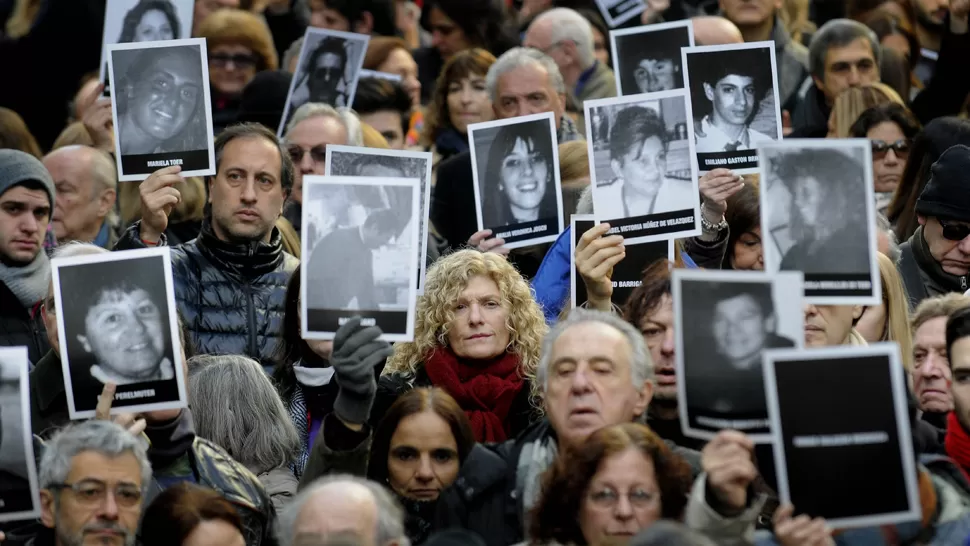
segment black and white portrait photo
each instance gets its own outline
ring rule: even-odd
[[[596,4],[605,21],[611,28],[619,26],[640,15],[646,8],[645,0],[596,0]]]
[[[625,97],[585,101],[587,141],[595,215],[597,220],[609,222],[612,228],[611,233],[624,235],[626,245],[700,234],[700,197],[697,178],[691,163],[693,144],[687,137],[686,92],[680,89]]]
[[[354,316],[361,316],[364,325],[379,325],[387,341],[412,341],[421,243],[418,238],[420,178],[383,177],[355,176],[304,176],[304,185],[301,284],[302,334],[304,339],[332,340],[339,326]]]
[[[93,417],[99,396],[106,383],[118,385],[112,411],[135,412],[177,408],[186,406],[182,360],[169,252],[167,247],[53,259],[52,266],[59,343],[69,409],[72,420]]]
[[[915,534],[922,512],[907,396],[907,373],[901,361],[897,343],[879,343],[867,346],[818,348],[809,351],[789,350],[765,351],[764,374],[772,432],[778,496],[781,503],[794,505],[799,513],[824,518],[833,529],[870,528],[907,522],[912,523]]]
[[[505,239],[505,248],[516,248],[554,241],[563,229],[562,200],[558,162],[558,145],[552,112],[469,125],[468,129],[479,230],[491,229],[494,237]]]
[[[641,285],[644,271],[657,261],[663,260],[674,261],[674,239],[669,239],[634,245],[625,248],[625,257],[613,267],[611,278],[613,287],[611,301],[621,308],[635,289]],[[572,215],[570,235],[570,287],[572,308],[581,306],[588,298],[585,284],[580,275],[575,262],[577,243],[584,233],[595,226],[594,215]]]
[[[681,48],[694,46],[693,27],[689,20],[684,20],[610,31],[610,36],[618,96],[626,96],[642,93],[664,91],[684,88],[684,80],[682,66]]]
[[[142,181],[159,168],[175,165],[181,166],[181,176],[206,176],[215,174],[215,165],[211,108],[206,47],[204,38],[159,42],[115,44],[108,47],[109,68],[114,84],[111,100],[115,131],[115,151],[120,181]]]
[[[102,45],[101,80],[106,83],[106,93],[111,78],[107,78],[107,46],[116,43],[151,42],[189,38],[191,33],[194,7],[194,0],[107,0],[106,5]]]
[[[28,378],[28,356],[26,347],[0,347],[0,522],[32,519],[40,516],[40,505],[32,435]]]
[[[761,214],[766,271],[802,271],[805,276],[805,297],[814,303],[838,305],[878,305],[881,301],[881,284],[876,260],[877,242],[872,177],[871,148],[867,139],[796,139],[770,143],[759,150],[761,165]]]
[[[778,97],[774,42],[753,42],[752,43],[684,48],[682,54],[686,85],[690,92],[691,135],[696,144],[697,162],[700,174],[719,168],[728,168],[739,174],[757,173],[757,147],[763,143],[780,139],[782,134],[782,121]]]
[[[672,278],[672,292],[677,338],[676,353],[681,425],[686,436],[710,440],[721,429],[743,430],[754,442],[767,443],[771,441],[762,369],[762,353],[768,349],[802,347],[804,322],[801,299],[797,295],[801,292],[802,276],[798,273],[781,273],[770,276],[762,272],[689,270],[675,269]]]
[[[312,28],[307,29],[300,53],[296,71],[292,80],[278,134],[282,135],[290,118],[299,107],[308,102],[327,104],[334,107],[351,107],[369,40],[368,35]]]
[[[336,176],[388,177],[397,178],[408,178],[420,180],[419,189],[419,198],[418,259],[420,271],[418,277],[418,295],[423,294],[424,279],[427,265],[428,223],[431,188],[432,154],[428,152],[394,150],[333,145],[327,145],[326,174]]]

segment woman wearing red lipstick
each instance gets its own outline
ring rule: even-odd
[[[475,250],[463,250],[440,259],[427,272],[425,294],[418,298],[414,342],[398,343],[384,370],[370,422],[375,421],[400,394],[416,387],[434,386],[441,388],[454,398],[468,417],[476,440],[482,442],[498,442],[514,437],[531,423],[534,416],[530,400],[537,395],[534,379],[539,358],[541,341],[548,328],[528,283],[504,257]]]

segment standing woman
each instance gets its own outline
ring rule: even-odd
[[[213,129],[216,134],[236,120],[243,90],[259,71],[278,69],[278,59],[272,36],[264,20],[245,10],[224,9],[215,12],[206,18],[199,27],[198,36],[206,39],[208,56],[209,81],[212,92]]]
[[[507,125],[499,128],[490,146],[482,190],[482,208],[486,226],[503,226],[536,221],[541,218],[557,217],[556,189],[553,184],[555,167],[550,154],[553,145],[551,133],[546,123],[528,123],[517,125]]]
[[[433,87],[433,95],[425,115],[425,124],[418,143],[424,150],[432,152],[433,175],[431,180],[434,185],[437,167],[442,161],[468,150],[467,128],[469,124],[494,120],[494,113],[486,85],[486,76],[489,69],[496,60],[495,56],[483,49],[474,48],[457,53],[446,63]]]
[[[381,378],[370,422],[377,423],[390,406],[402,393],[417,387],[433,386],[441,388],[454,398],[469,418],[476,440],[480,442],[499,442],[516,436],[531,424],[538,395],[535,379],[542,339],[548,330],[541,310],[533,297],[529,284],[505,258],[496,254],[466,249],[441,258],[427,272],[425,292],[417,301],[414,341],[396,344]]]

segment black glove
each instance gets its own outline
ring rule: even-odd
[[[360,317],[354,317],[339,328],[334,339],[333,353],[330,362],[335,372],[335,376],[339,389],[334,405],[334,411],[337,417],[346,423],[357,424],[366,423],[375,399],[377,387],[375,368],[383,365],[393,351],[389,343],[379,339],[383,332],[376,326],[362,327]]]

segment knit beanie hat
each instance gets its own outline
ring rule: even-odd
[[[10,189],[25,182],[31,181],[41,184],[48,195],[51,209],[53,209],[55,201],[55,189],[53,181],[49,173],[42,163],[35,157],[22,151],[11,149],[0,149],[0,196]]]
[[[970,147],[960,144],[948,148],[931,167],[931,175],[916,204],[917,215],[970,222],[970,177]]]
[[[276,71],[264,71],[257,74],[243,90],[236,122],[253,122],[262,124],[275,133],[279,127],[290,86],[292,77],[288,72],[278,70]]]

